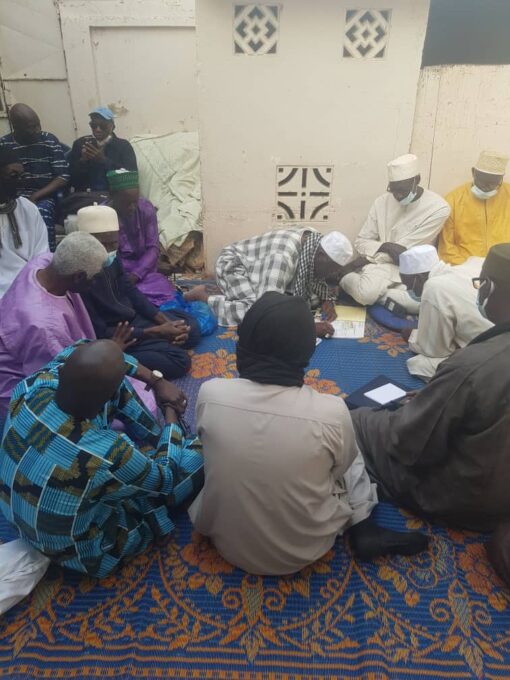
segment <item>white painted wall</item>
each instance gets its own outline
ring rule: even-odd
[[[74,122],[68,85],[64,54],[57,10],[52,0],[0,0],[0,54],[1,72],[5,88],[8,105],[17,102],[27,103],[37,110],[44,129],[56,133],[65,143],[71,143],[75,136]],[[0,134],[4,134],[10,130],[4,114],[0,119]]]
[[[79,135],[88,133],[88,112],[99,105],[110,105],[117,115],[118,135],[126,137],[148,133],[167,133],[177,131],[197,130],[197,102],[194,0],[59,0],[63,39],[68,71],[71,95]]]
[[[88,112],[99,105],[110,105],[118,115],[118,133],[125,138],[146,133],[162,133],[197,129],[196,46],[194,0],[0,0],[0,68],[9,105],[21,101],[30,105],[39,113],[44,129],[51,131],[69,145],[79,135],[88,133]],[[0,135],[8,132],[8,122],[0,112]]]
[[[420,78],[412,143],[412,150],[422,158],[424,182],[437,192],[444,194],[470,179],[472,167],[476,162],[481,149],[493,149],[510,155],[510,66],[451,65],[423,69]]]
[[[348,0],[281,0],[280,36],[277,55],[234,55],[232,31],[232,3],[225,0],[197,0],[197,27],[199,71],[199,99],[202,178],[207,261],[210,267],[224,244],[282,225],[275,218],[277,165],[333,165],[334,171],[330,216],[326,227],[341,229],[352,238],[356,235],[374,198],[386,189],[386,163],[395,156],[409,151],[411,139],[418,79],[429,4],[428,0],[372,0],[368,5],[373,8],[393,8],[391,32],[385,59],[342,59],[345,11],[355,4]]]

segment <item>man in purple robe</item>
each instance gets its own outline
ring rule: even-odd
[[[12,391],[19,381],[38,370],[66,347],[83,338],[95,339],[95,335],[91,320],[79,294],[89,286],[94,276],[100,272],[108,257],[105,247],[89,234],[73,233],[63,239],[57,248],[55,254],[44,253],[31,260],[18,274],[0,302],[0,416],[6,412]]]
[[[119,220],[119,241],[117,255],[125,272],[141,292],[157,307],[173,299],[176,293],[175,288],[164,275],[157,271],[159,255],[159,236],[156,209],[147,199],[140,198],[138,172],[121,169],[108,172],[107,176],[111,197],[110,205],[116,210]]]

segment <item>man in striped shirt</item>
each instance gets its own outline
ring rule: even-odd
[[[13,106],[9,112],[9,118],[13,132],[0,138],[0,147],[15,149],[23,165],[24,170],[21,180],[18,195],[26,197],[37,206],[48,229],[48,239],[50,248],[53,252],[56,246],[55,231],[56,193],[67,185],[69,178],[69,167],[60,142],[55,136],[47,132],[42,132],[39,118],[35,111],[28,106],[20,103]]]

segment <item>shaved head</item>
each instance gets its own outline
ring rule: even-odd
[[[9,113],[9,118],[16,140],[22,144],[28,144],[36,142],[41,129],[40,120],[36,112],[28,105],[21,103],[17,103],[10,108]]]
[[[95,417],[113,396],[119,387],[126,373],[126,367],[122,351],[116,343],[110,340],[99,340],[79,346],[61,368],[59,374],[59,385],[56,396],[57,405],[65,412],[79,419],[90,419]]]

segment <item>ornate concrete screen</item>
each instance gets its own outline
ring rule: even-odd
[[[333,168],[329,166],[278,166],[277,171],[277,199],[278,209],[276,213],[277,221],[328,221],[329,203]]]
[[[279,5],[235,4],[234,9],[233,29],[234,49],[235,54],[256,55],[276,54],[279,30]]]
[[[348,9],[346,13],[346,22],[344,42],[343,56],[349,58],[383,58],[386,53],[389,38],[391,14],[391,10],[363,9]]]

